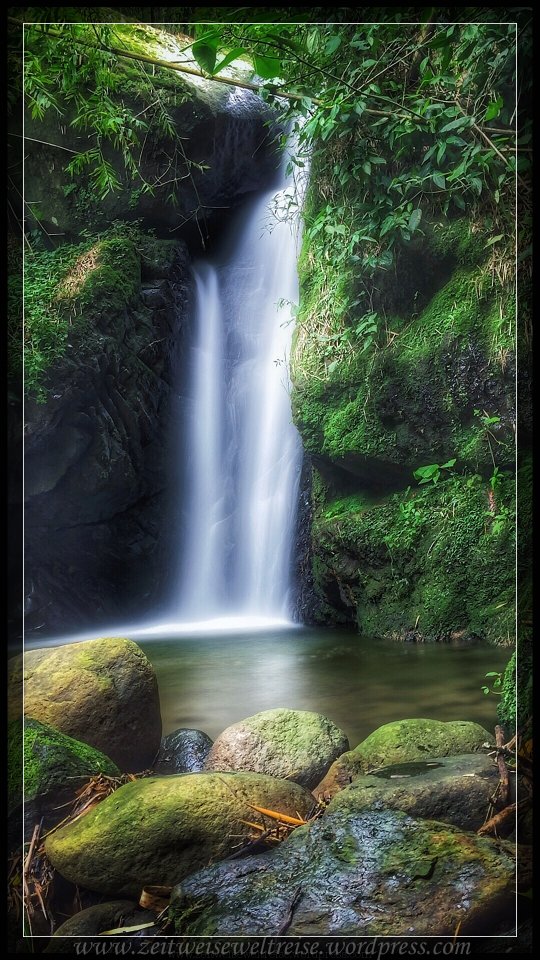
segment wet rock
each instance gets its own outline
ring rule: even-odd
[[[34,826],[43,818],[43,831],[48,829],[64,818],[66,810],[58,809],[74,797],[77,789],[92,776],[102,773],[112,777],[120,776],[120,772],[116,765],[104,754],[92,747],[63,734],[49,725],[30,718],[11,721],[8,729],[9,745],[8,810],[12,819],[16,820],[20,839],[20,821],[21,807],[24,799],[24,812],[25,834],[28,840]]]
[[[314,792],[318,795],[333,796],[338,790],[352,782],[357,776],[391,764],[471,753],[481,750],[484,744],[492,741],[492,735],[477,723],[465,721],[452,721],[446,722],[423,719],[411,719],[385,724],[372,733],[353,750],[349,751],[338,758]]]
[[[10,661],[10,685],[13,690],[12,703],[17,704],[24,677],[24,710],[26,715],[54,727],[61,732],[101,750],[124,771],[139,771],[151,765],[159,747],[161,732],[161,720],[157,680],[152,666],[141,649],[132,640],[116,637],[107,637],[56,647],[28,650],[23,657],[19,656]]]
[[[154,773],[161,775],[199,772],[203,769],[205,761],[212,746],[213,742],[204,732],[195,729],[181,728],[162,738],[158,757],[154,767]]]
[[[219,864],[185,879],[173,891],[170,910],[177,934],[199,936],[267,935],[308,936],[452,936],[458,927],[462,935],[492,933],[496,926],[513,916],[515,908],[514,861],[508,845],[500,844],[434,821],[417,821],[400,812],[366,812],[356,816],[338,810],[296,830],[286,842],[263,856]]]
[[[45,842],[45,849],[54,867],[67,879],[83,887],[115,896],[137,896],[144,885],[173,885],[185,876],[235,852],[244,838],[253,836],[253,829],[243,821],[263,819],[252,809],[253,805],[295,816],[306,816],[313,805],[313,796],[298,784],[250,773],[204,773],[140,779],[121,787],[78,821],[64,827],[49,836]]]
[[[491,797],[494,793],[499,779],[498,769],[492,758],[481,754],[467,754],[455,757],[443,757],[428,761],[419,761],[393,765],[380,769],[376,775],[358,777],[347,787],[338,792],[328,806],[328,813],[339,810],[355,816],[365,810],[400,810],[416,818],[431,819],[452,824],[466,830],[476,831],[484,822]]]
[[[276,777],[285,777],[309,788],[314,787],[332,763],[349,745],[346,734],[325,716],[309,711],[297,711],[286,709],[275,709],[256,714],[228,727],[216,740],[210,752],[205,765],[206,770],[248,770]]]
[[[95,905],[83,910],[68,919],[57,929],[51,941],[44,952],[49,953],[73,953],[73,943],[71,939],[63,940],[59,938],[87,937],[98,936],[108,930],[123,927],[131,927],[148,923],[155,920],[155,915],[149,911],[143,911],[134,902],[123,900],[119,900]],[[146,936],[151,935],[152,928],[145,927],[141,932]]]

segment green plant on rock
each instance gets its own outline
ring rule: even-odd
[[[502,692],[501,688],[503,683],[503,673],[494,671],[491,671],[485,674],[486,679],[489,679],[491,686],[487,685],[483,685],[481,689],[484,695],[494,694],[498,696],[502,696]]]
[[[431,483],[435,485],[439,482],[442,470],[450,470],[456,464],[456,458],[454,458],[441,465],[437,464],[432,464],[420,467],[415,470],[413,475],[418,481],[420,485]]]

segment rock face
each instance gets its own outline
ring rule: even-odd
[[[353,817],[338,811],[326,814],[310,826],[297,829],[290,838],[269,854],[214,866],[182,881],[173,892],[171,910],[177,934],[198,936],[273,935],[286,931],[287,936],[407,936],[452,936],[459,924],[462,935],[496,932],[498,925],[513,917],[515,908],[514,861],[508,849],[496,843],[433,821],[416,821],[400,812],[367,812]]]
[[[26,715],[53,726],[61,732],[103,751],[124,771],[138,771],[150,766],[159,747],[161,732],[161,721],[157,681],[153,668],[141,649],[129,639],[109,637],[51,648],[29,650],[25,655],[12,659],[10,682],[16,692],[24,681],[24,710]]]
[[[24,718],[24,730],[22,719],[11,721],[8,730],[9,749],[8,812],[17,819],[18,835],[16,840],[20,842],[20,807],[24,799],[24,818],[25,834],[28,840],[34,826],[43,818],[43,830],[48,829],[63,819],[66,811],[59,808],[73,798],[77,789],[90,777],[102,773],[112,777],[120,776],[120,770],[110,759],[97,749],[63,734],[49,725],[30,718]],[[23,768],[24,772],[24,797],[23,792]]]
[[[476,831],[483,823],[499,779],[498,769],[493,759],[482,754],[468,754],[455,757],[442,757],[434,760],[412,762],[389,766],[379,770],[376,776],[360,776],[334,796],[327,808],[328,813],[339,810],[350,816],[355,816],[366,810],[400,810],[416,818],[429,819],[452,824],[465,830]]]
[[[290,779],[311,789],[315,786],[336,757],[349,746],[347,737],[332,721],[315,712],[275,709],[256,714],[228,727],[216,740],[210,752],[205,765],[206,770],[247,770]]]
[[[180,728],[162,739],[158,757],[154,767],[154,773],[161,775],[188,773],[196,773],[202,771],[205,761],[212,746],[213,742],[204,732],[194,729]]]
[[[482,749],[483,744],[492,741],[492,736],[478,724],[466,721],[454,721],[446,722],[422,719],[393,721],[378,728],[353,750],[349,751],[338,758],[314,792],[320,794],[331,796],[358,776],[384,766],[412,761],[420,761],[475,752]]]
[[[311,568],[303,617],[312,623],[350,625],[363,634],[430,642],[448,642],[468,635],[505,645],[514,632],[514,561],[515,463],[514,448],[516,357],[512,326],[514,295],[511,283],[491,284],[492,220],[472,221],[467,214],[453,219],[436,219],[425,210],[421,232],[394,251],[392,265],[382,270],[357,261],[353,267],[338,255],[324,254],[330,242],[305,237],[299,264],[300,293],[298,334],[292,347],[293,416],[313,466]],[[327,184],[335,181],[332,153],[321,151],[313,161],[307,199],[312,211],[323,218],[328,201]],[[353,220],[377,200],[364,185],[352,180],[341,197]],[[495,447],[501,480],[494,500],[503,522],[489,520],[490,482],[494,467],[489,445]],[[317,335],[323,315],[336,336],[331,364]],[[441,464],[441,482],[419,485],[415,470]],[[527,410],[528,371],[526,356],[518,380],[522,410]],[[344,311],[338,296],[325,299],[327,290],[342,291],[348,305]],[[370,317],[376,329],[368,339],[363,331]],[[381,318],[392,317],[389,333]],[[314,601],[308,596],[312,577]],[[348,350],[338,347],[341,335]]]
[[[251,809],[253,805],[295,816],[306,816],[313,805],[313,795],[297,784],[252,773],[205,773],[181,775],[174,777],[140,779],[121,787],[80,820],[57,831],[46,839],[46,852],[56,869],[67,879],[90,889],[117,896],[138,895],[144,884],[172,885],[189,874],[236,851],[243,837],[253,836],[253,829],[242,821],[262,819]]]
[[[27,633],[99,626],[116,619],[138,615],[151,598],[156,603],[173,548],[170,531],[174,526],[174,507],[169,508],[167,489],[181,483],[171,467],[170,436],[182,434],[182,411],[175,398],[188,322],[192,284],[187,249],[183,243],[136,237],[115,239],[114,260],[108,256],[112,241],[88,242],[89,253],[99,246],[99,263],[86,283],[92,285],[77,311],[78,322],[70,329],[67,350],[47,373],[44,403],[28,397],[25,404],[25,620]],[[122,292],[129,283],[130,295]]]

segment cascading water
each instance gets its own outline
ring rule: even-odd
[[[181,621],[237,616],[287,619],[289,615],[291,566],[302,458],[301,441],[291,419],[288,364],[293,327],[292,305],[298,301],[297,256],[298,224],[271,216],[271,208],[285,209],[296,190],[287,180],[278,193],[274,190],[250,203],[237,226],[238,243],[213,264],[206,262],[195,265],[196,297],[191,361],[190,412],[187,430],[187,469],[185,528],[179,586],[175,600],[175,617]]]

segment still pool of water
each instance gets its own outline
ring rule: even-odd
[[[336,722],[347,734],[352,747],[380,725],[393,720],[418,717],[442,720],[475,720],[491,731],[496,721],[496,695],[483,695],[481,688],[487,671],[503,670],[511,652],[507,649],[483,646],[462,648],[444,645],[420,645],[389,642],[362,637],[348,631],[295,627],[223,634],[145,638],[134,636],[152,663],[158,677],[164,734],[180,727],[195,727],[215,738],[225,727],[256,712],[278,707],[319,712]]]

